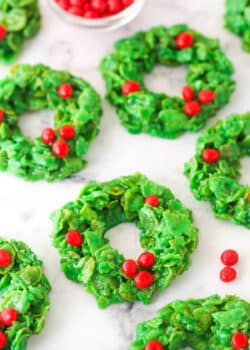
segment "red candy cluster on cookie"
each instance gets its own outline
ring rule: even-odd
[[[69,140],[74,138],[76,133],[75,129],[72,125],[66,124],[61,126],[58,133],[61,138],[56,140],[56,133],[54,129],[50,128],[46,128],[42,131],[41,138],[42,142],[46,145],[52,144],[51,148],[54,155],[59,158],[65,158],[68,154],[70,150],[68,143],[64,140]],[[73,96],[74,91],[73,87],[69,83],[64,83],[59,86],[57,93],[60,98],[64,99],[68,99]],[[1,110],[0,112],[0,122],[1,120]]]
[[[0,349],[4,349],[8,343],[8,339],[4,331],[6,328],[12,326],[15,321],[17,321],[18,317],[18,312],[13,308],[5,308],[0,314],[0,328],[3,330],[0,330]]]
[[[201,90],[198,95],[198,100],[199,101],[195,100],[195,94],[193,90],[190,86],[184,86],[182,92],[183,99],[185,100],[184,110],[185,114],[191,117],[197,115],[201,112],[202,108],[201,104],[208,104],[212,103],[215,99],[215,94],[213,90],[205,89],[207,90]]]
[[[145,269],[149,269],[154,265],[156,260],[154,255],[150,252],[144,252],[138,257],[137,262],[132,259],[128,259],[123,262],[122,267],[123,274],[127,277],[134,278],[134,283],[137,288],[141,290],[149,288],[154,282],[154,277],[152,273]],[[159,199],[157,195],[151,194],[144,199],[144,203],[149,205],[152,207],[158,207],[159,203]],[[139,272],[139,268],[142,268]]]
[[[134,3],[134,0],[54,0],[56,4],[57,4],[64,10],[75,16],[82,17],[88,19],[93,19],[102,18],[114,15],[124,10],[128,7]]]

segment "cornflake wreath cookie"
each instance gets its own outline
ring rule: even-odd
[[[185,301],[178,300],[171,303],[159,310],[156,317],[137,326],[136,339],[129,349],[132,350],[177,350],[189,348],[196,350],[231,350],[233,349],[238,350],[249,349],[250,343],[250,305],[247,301],[242,300],[235,296],[227,296],[224,298],[215,295],[204,299],[192,299]]]
[[[98,126],[100,121],[101,109],[99,96],[87,82],[80,78],[76,77],[65,71],[55,71],[41,64],[36,66],[24,65],[14,65],[11,69],[9,75],[4,80],[0,81],[0,170],[11,172],[28,180],[44,179],[51,181],[63,179],[81,170],[88,163],[82,158],[86,153],[90,143],[98,133]],[[24,135],[18,126],[19,118],[25,111],[36,111],[49,108],[54,111],[54,128],[45,128],[40,136],[32,140]]]
[[[190,256],[197,246],[197,229],[194,227],[191,212],[183,206],[181,202],[174,197],[170,190],[151,181],[141,174],[136,174],[132,176],[124,176],[105,183],[90,182],[82,189],[76,201],[68,203],[52,215],[54,225],[53,244],[58,250],[61,256],[61,264],[62,270],[68,279],[84,285],[87,291],[94,295],[100,308],[103,308],[113,303],[139,300],[146,304],[150,303],[155,292],[167,288],[172,280],[188,268],[191,262]],[[131,259],[126,260],[117,250],[111,247],[108,240],[105,236],[106,231],[124,222],[132,222],[139,228],[141,245],[145,250],[136,261]]]
[[[240,159],[241,157],[250,155],[250,113],[242,115],[232,115],[225,120],[216,122],[215,125],[204,131],[197,141],[196,152],[195,156],[185,165],[185,175],[189,178],[190,188],[196,199],[201,200],[209,201],[216,216],[216,217],[230,220],[237,224],[243,225],[250,229],[250,189],[248,185],[242,185],[237,181],[240,176]]]
[[[166,138],[175,138],[185,131],[190,131],[194,132],[204,127],[207,119],[215,115],[221,107],[228,103],[231,95],[235,88],[235,83],[232,79],[233,69],[232,64],[221,49],[218,40],[208,38],[190,28],[186,25],[176,25],[171,27],[155,27],[145,32],[140,32],[129,38],[116,42],[114,52],[102,60],[100,68],[106,83],[107,97],[116,108],[121,124],[127,128],[129,132],[134,134],[143,132],[155,136]],[[148,90],[144,83],[143,74],[152,72],[156,63],[172,67],[184,64],[189,68],[186,79],[188,85],[183,88],[182,97],[172,97],[162,93],[155,93]]]
[[[245,51],[250,52],[250,0],[226,0],[225,27],[235,34],[242,38],[242,47]]]
[[[3,61],[4,63],[8,63],[16,57],[20,52],[22,48],[25,41],[35,36],[39,30],[41,26],[41,17],[39,8],[37,0],[1,0],[0,3],[1,18],[0,19],[0,61]]]
[[[49,308],[49,293],[51,289],[50,285],[43,271],[43,265],[41,261],[37,259],[36,255],[23,242],[12,240],[10,242],[0,237],[0,295],[1,299],[0,306],[0,349],[17,350],[22,350],[26,349],[27,340],[31,335],[40,333],[44,326],[45,320],[45,315]]]

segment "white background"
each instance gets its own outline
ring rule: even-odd
[[[3,237],[25,240],[45,263],[45,269],[53,288],[51,295],[51,310],[47,317],[46,327],[40,335],[30,339],[28,350],[88,349],[97,350],[127,350],[134,335],[135,323],[153,316],[158,308],[177,298],[204,297],[214,293],[234,293],[250,301],[250,256],[249,252],[250,234],[247,229],[215,219],[208,204],[197,202],[190,193],[187,180],[183,175],[183,164],[193,156],[197,134],[188,134],[176,140],[166,140],[150,137],[146,135],[131,136],[120,125],[112,107],[103,100],[104,113],[101,124],[101,132],[90,148],[87,157],[89,164],[87,168],[72,178],[59,183],[49,184],[44,182],[28,183],[9,174],[0,174],[0,232]],[[147,306],[137,303],[132,306],[127,304],[115,305],[103,311],[98,309],[94,298],[85,292],[82,286],[69,282],[60,271],[59,256],[56,250],[50,246],[50,235],[52,227],[48,217],[51,212],[68,201],[74,199],[84,183],[89,180],[108,180],[121,175],[131,174],[138,170],[152,179],[171,188],[175,195],[183,201],[193,211],[196,224],[199,228],[200,244],[193,257],[193,264],[189,271],[177,278],[167,290],[156,296],[153,304]],[[145,8],[135,21],[123,28],[112,33],[93,32],[65,24],[52,13],[45,0],[40,0],[43,17],[43,28],[38,36],[26,46],[18,62],[48,64],[57,69],[66,69],[89,80],[103,97],[105,92],[103,82],[97,68],[100,59],[111,51],[113,43],[118,38],[130,35],[136,31],[160,24],[170,25],[184,21],[209,36],[220,38],[224,49],[233,62],[236,68],[237,89],[233,96],[230,104],[220,112],[219,116],[210,121],[209,126],[218,118],[224,118],[231,113],[236,112],[242,113],[250,110],[250,64],[250,56],[240,50],[240,40],[223,29],[223,0],[199,1],[173,0],[147,0]],[[155,90],[179,95],[185,79],[185,68],[171,69],[159,67],[147,79],[148,86]],[[110,234],[112,244],[122,250],[127,257],[135,257],[140,250],[138,240],[138,231],[131,225],[122,225]],[[223,284],[219,279],[219,272],[222,266],[219,259],[221,252],[227,248],[235,248],[241,254],[237,281],[230,284]],[[22,118],[21,124],[25,134],[32,136],[39,135],[43,127],[51,123],[46,112]],[[250,170],[247,159],[243,159],[241,182],[247,183]],[[5,76],[8,68],[0,67],[1,79]]]

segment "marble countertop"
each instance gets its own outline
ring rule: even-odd
[[[248,230],[214,218],[208,204],[197,202],[190,193],[187,181],[183,175],[183,164],[193,156],[197,134],[188,134],[176,140],[171,141],[154,138],[146,135],[131,136],[120,125],[113,109],[103,100],[104,113],[101,124],[101,133],[91,146],[87,156],[89,163],[87,168],[70,179],[58,183],[48,184],[44,182],[28,183],[9,174],[0,174],[0,207],[1,211],[0,232],[4,237],[25,240],[44,262],[46,271],[53,288],[51,295],[51,310],[48,315],[45,329],[39,336],[31,337],[27,350],[89,349],[96,350],[127,350],[134,336],[136,322],[153,317],[156,310],[168,302],[177,298],[204,297],[214,293],[235,293],[250,301],[250,256],[249,251],[250,235]],[[200,241],[199,246],[193,257],[193,264],[189,271],[176,279],[168,289],[156,296],[153,304],[146,306],[139,303],[115,305],[103,311],[98,309],[94,298],[85,292],[82,287],[68,281],[60,271],[59,256],[56,250],[50,246],[50,235],[52,227],[48,217],[51,212],[76,196],[83,184],[90,180],[108,180],[121,175],[134,173],[140,171],[154,180],[171,188],[176,196],[182,200],[193,211],[196,224],[199,228]],[[240,50],[240,40],[223,29],[223,0],[199,1],[173,0],[147,0],[144,8],[138,18],[128,25],[112,33],[94,32],[65,24],[52,12],[45,0],[40,0],[43,17],[43,28],[38,36],[27,45],[17,62],[34,63],[44,63],[58,69],[66,69],[89,80],[104,97],[104,85],[97,68],[98,63],[103,56],[111,51],[113,43],[118,38],[132,34],[137,30],[160,24],[169,25],[180,22],[186,22],[207,35],[220,38],[223,47],[237,68],[235,76],[237,87],[230,104],[219,113],[209,124],[234,112],[245,112],[250,110],[250,79],[250,56]],[[157,67],[147,79],[148,86],[157,91],[164,91],[170,94],[179,94],[184,83],[185,68],[171,69]],[[109,233],[112,245],[117,247],[128,257],[136,257],[140,250],[137,230],[131,225],[123,225]],[[218,278],[221,265],[219,258],[221,252],[228,247],[238,249],[241,259],[238,269],[238,280],[231,284],[223,284]],[[22,117],[20,126],[29,137],[39,135],[43,127],[52,123],[51,113],[43,112]],[[241,182],[249,182],[250,166],[244,158]],[[0,67],[1,78],[6,74],[8,67]]]

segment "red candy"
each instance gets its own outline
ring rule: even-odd
[[[191,47],[193,44],[193,38],[192,34],[185,32],[184,32],[180,34],[175,38],[175,41],[177,48],[181,49],[185,49]]]
[[[65,236],[65,239],[68,244],[72,246],[77,247],[81,246],[83,242],[83,238],[80,232],[76,230],[71,230],[67,232]]]
[[[152,340],[148,342],[145,347],[144,350],[164,350],[164,349],[163,345],[159,342],[155,340]]]
[[[185,104],[184,109],[185,114],[186,114],[191,117],[199,114],[201,110],[201,108],[200,104],[196,101],[190,101]]]
[[[202,156],[203,160],[208,163],[213,163],[218,161],[220,157],[220,154],[218,150],[212,148],[208,148],[203,151]]]
[[[101,18],[111,16],[117,14],[130,6],[134,3],[134,0],[54,0],[56,4],[64,10],[75,16],[81,17],[89,19]],[[4,27],[3,28],[3,35],[6,35],[6,31]],[[1,40],[1,27],[0,29],[0,38]],[[4,34],[4,30],[5,30],[5,34]]]
[[[157,196],[152,194],[152,195],[147,196],[144,200],[144,203],[147,204],[148,204],[153,207],[158,207],[159,203],[159,200]]]
[[[136,275],[137,271],[137,265],[135,261],[131,259],[128,259],[124,261],[122,265],[122,270],[124,274],[128,277],[134,277]]]
[[[152,267],[155,263],[155,257],[152,253],[148,252],[145,252],[143,253],[139,256],[138,261],[139,266],[144,268],[148,268]]]
[[[3,310],[0,316],[1,323],[6,326],[8,327],[10,326],[17,320],[18,316],[18,312],[13,308],[8,308]]]
[[[6,28],[2,25],[0,25],[0,40],[2,40],[6,37],[7,33],[7,32]]]
[[[135,285],[138,289],[142,290],[146,289],[152,285],[154,281],[154,277],[150,272],[146,271],[141,271],[135,276],[134,281]]]
[[[74,91],[72,86],[70,85],[72,84],[65,83],[63,84],[61,84],[58,89],[58,94],[61,98],[66,99],[70,98],[73,94]],[[77,9],[76,11],[78,11]]]
[[[248,348],[249,339],[248,338],[246,334],[242,333],[236,333],[232,336],[231,343],[232,347],[236,350],[240,350]]]
[[[11,264],[12,260],[11,254],[6,250],[4,249],[0,249],[0,268],[3,268],[9,266]]]
[[[221,281],[222,281],[226,283],[231,282],[236,279],[237,275],[237,273],[235,269],[231,267],[226,267],[222,269],[220,273],[220,277]]]
[[[4,110],[0,109],[0,122],[3,122],[4,118]]]
[[[61,127],[59,131],[59,135],[63,138],[66,139],[70,139],[74,138],[75,134],[75,130],[73,126],[69,125],[65,125]]]
[[[182,95],[185,101],[189,102],[193,100],[194,96],[194,93],[191,87],[189,86],[184,86],[182,91]]]
[[[61,158],[63,158],[67,156],[69,152],[69,147],[67,143],[63,140],[58,140],[54,142],[52,146],[52,151],[56,157]]]
[[[4,349],[6,346],[8,342],[7,338],[3,331],[0,331],[0,349]]]
[[[127,81],[122,87],[122,94],[126,96],[132,93],[137,92],[141,90],[140,84],[138,82],[131,80],[132,81]]]
[[[215,95],[214,91],[210,90],[204,90],[200,92],[198,97],[200,102],[204,104],[208,104],[212,103],[215,99]]]
[[[225,250],[221,255],[221,259],[222,263],[226,266],[232,266],[237,264],[239,260],[239,256],[237,252],[235,250],[229,249],[227,250]]]
[[[44,144],[49,144],[53,142],[55,138],[55,133],[53,129],[51,128],[45,128],[42,133],[41,135],[41,139]]]

